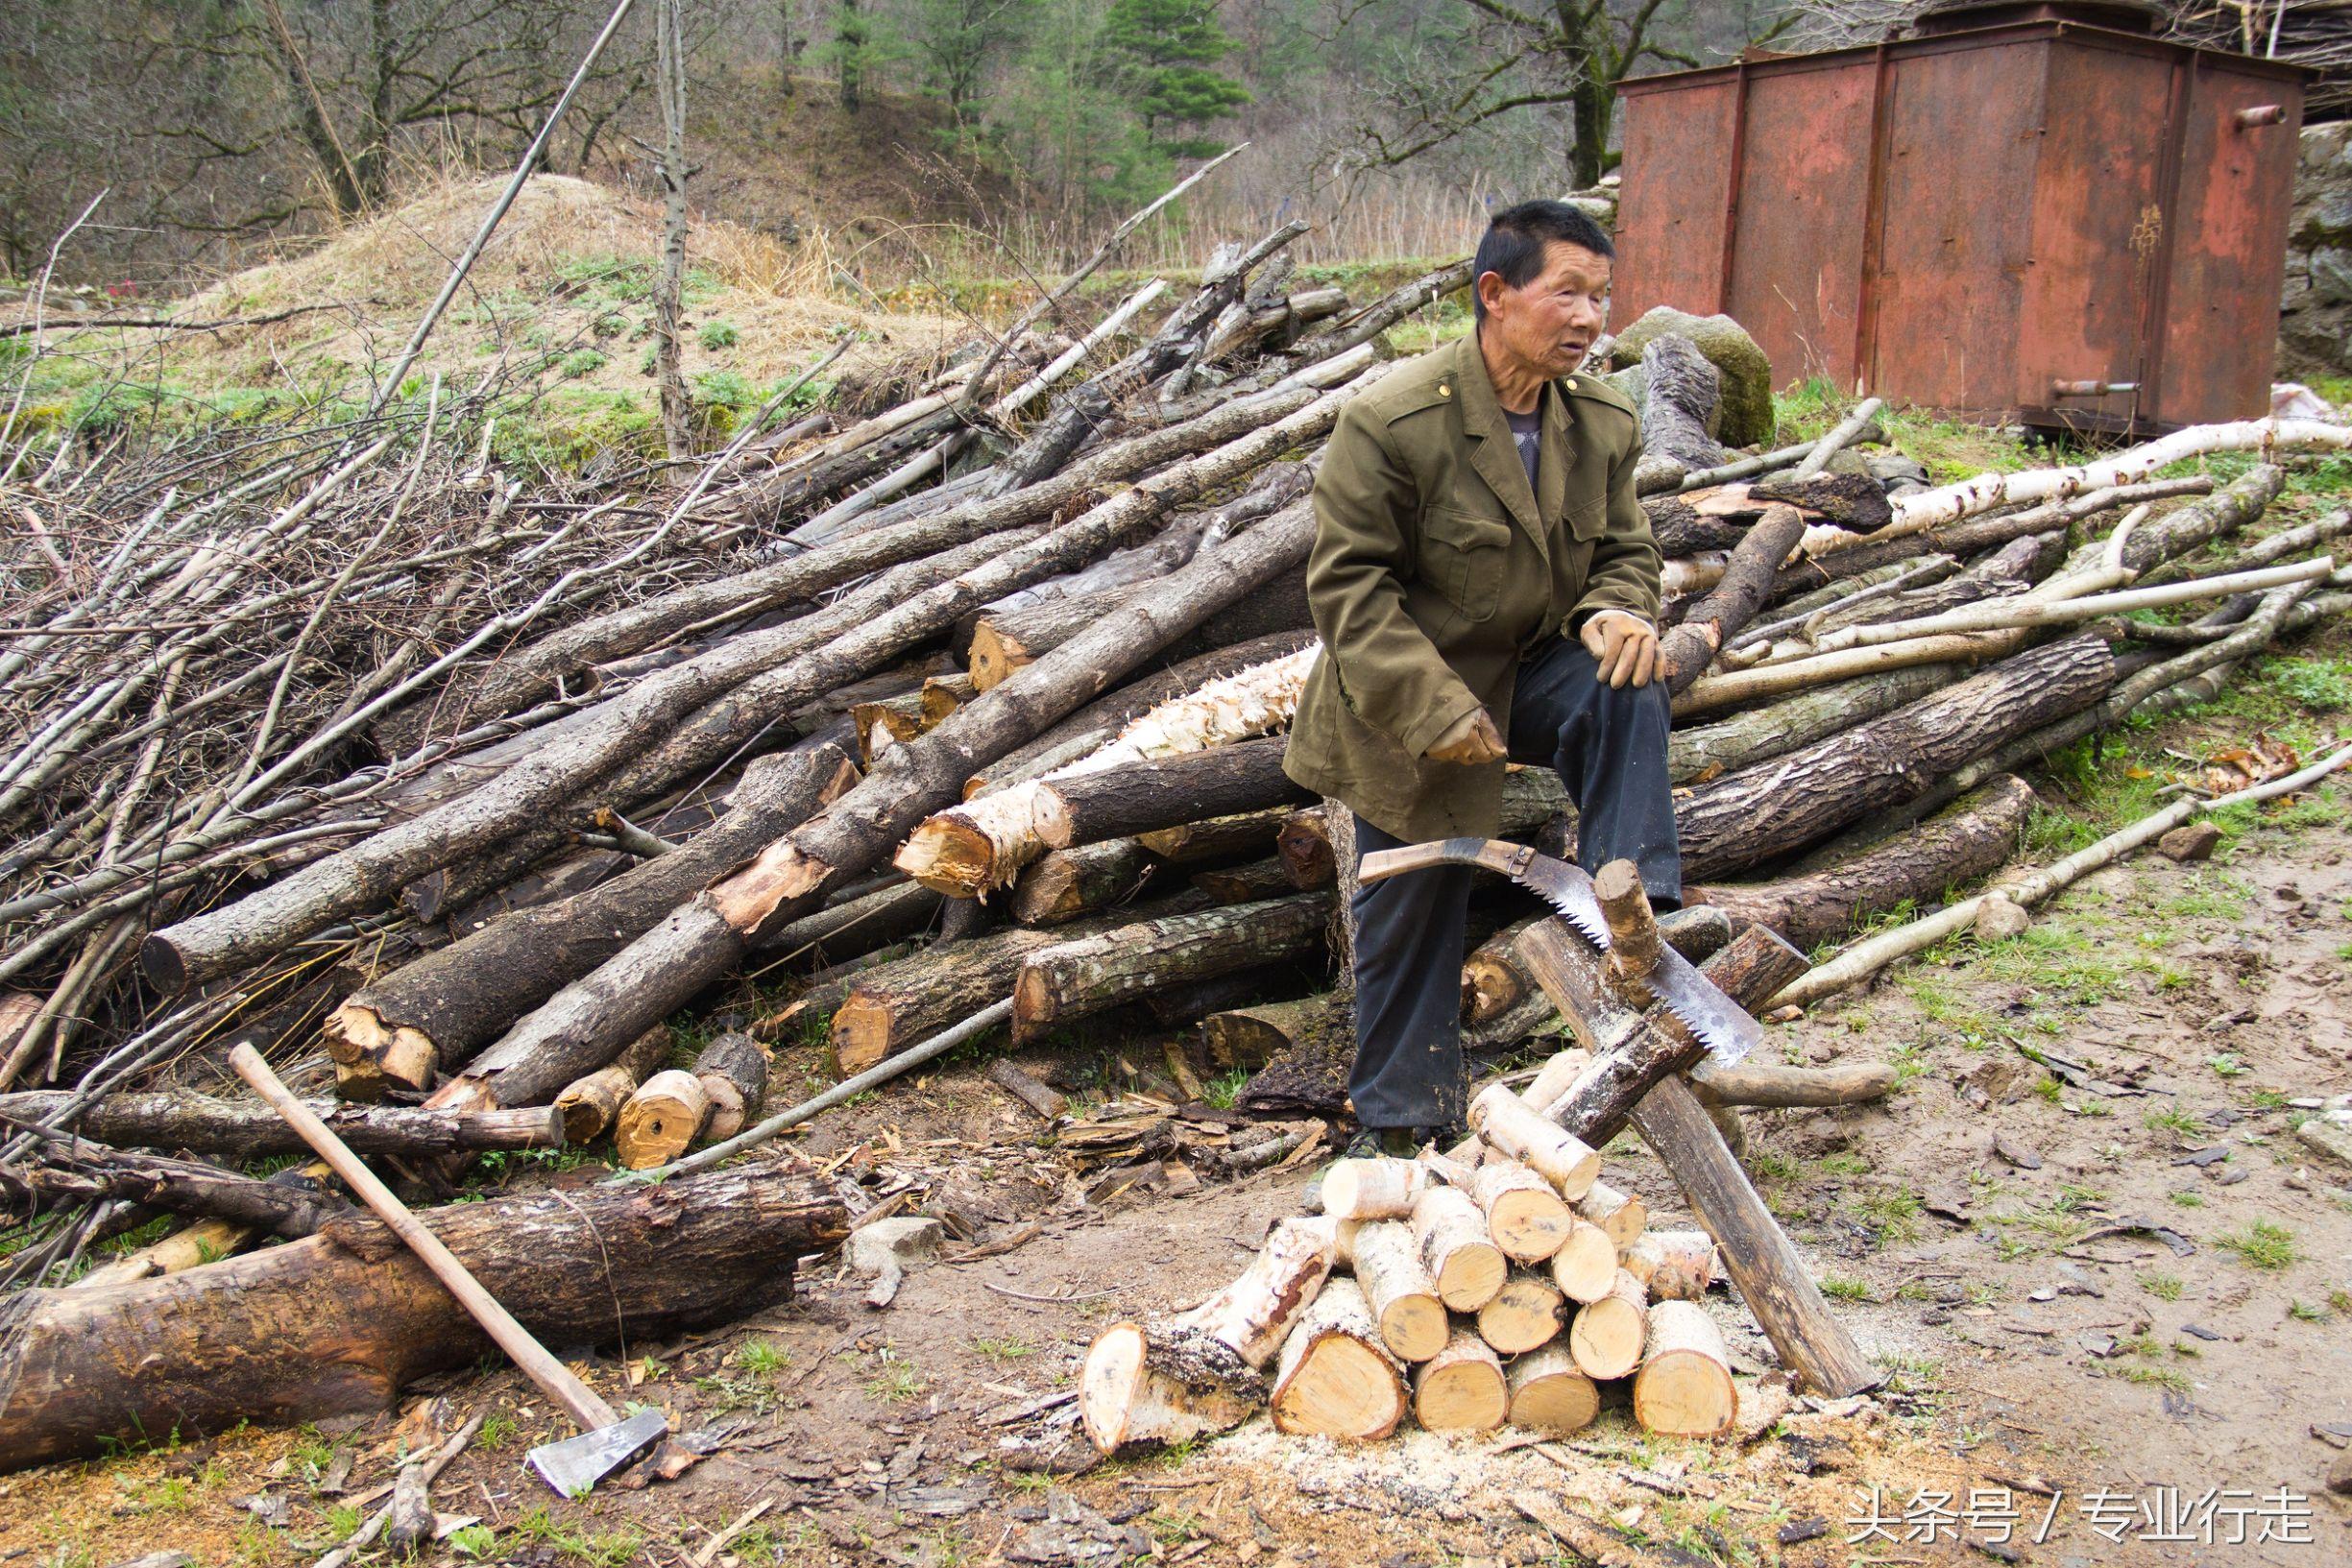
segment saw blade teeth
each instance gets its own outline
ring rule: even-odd
[[[1610,938],[1605,926],[1596,928],[1583,911],[1562,901],[1550,900],[1560,916],[1569,922],[1597,948],[1607,951],[1610,946]]]

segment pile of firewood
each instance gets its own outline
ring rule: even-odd
[[[1326,993],[1354,868],[1346,812],[1302,797],[1281,771],[1283,733],[1315,643],[1303,589],[1320,448],[1395,324],[1467,282],[1459,261],[1362,306],[1291,277],[1296,223],[1217,254],[1171,309],[1153,282],[1096,320],[1075,314],[1071,277],[1006,331],[937,362],[866,374],[791,423],[758,417],[679,484],[643,470],[548,483],[502,469],[462,407],[424,396],[355,422],[0,452],[17,531],[0,544],[17,623],[0,653],[0,698],[20,736],[0,771],[0,1085],[10,1286],[67,1280],[95,1246],[163,1211],[258,1240],[317,1223],[252,1185],[108,1164],[109,1145],[232,1156],[256,1149],[248,1101],[219,1098],[227,1045],[251,1040],[304,1094],[347,1099],[346,1136],[433,1187],[476,1152],[615,1136],[626,1165],[691,1171],[998,1026],[1022,1045],[1130,1005],[1171,1027],[1200,1024],[1201,1070],[1252,1069],[1240,1110],[1334,1115],[1349,1037],[1345,998]],[[2281,489],[2280,453],[2352,446],[2341,427],[2268,421],[2195,429],[2079,466],[1996,473],[1943,487],[1871,473],[1850,448],[1882,438],[1866,406],[1822,440],[1704,467],[1708,366],[1680,339],[1644,350],[1653,446],[1637,481],[1667,562],[1675,776],[1690,900],[1807,946],[2001,865],[2032,797],[2010,773],[2080,736],[2197,698],[2273,640],[2352,606],[2352,577],[2319,553],[2344,518],[2241,540]],[[1522,958],[1528,927],[1488,891],[1465,996],[1473,1044],[1505,1047],[1558,1028]],[[1506,780],[1504,835],[1557,850],[1573,841],[1574,812],[1548,770]],[[720,1021],[720,1038],[686,1052],[661,1027],[747,969],[798,994]],[[772,1105],[770,1051],[822,1040],[843,1081],[801,1105]],[[2228,484],[2153,476],[2180,459],[2232,450],[2264,459]],[[220,1253],[210,1243],[145,1262],[167,1269]]]
[[[1544,1115],[1592,1065],[1584,1049],[1554,1055],[1523,1093],[1495,1083],[1472,1102],[1473,1137],[1447,1154],[1336,1161],[1320,1179],[1321,1217],[1280,1220],[1247,1271],[1203,1304],[1163,1322],[1115,1324],[1093,1341],[1081,1371],[1079,1404],[1087,1434],[1105,1454],[1174,1442],[1230,1427],[1261,1408],[1281,1433],[1364,1439],[1390,1436],[1408,1413],[1427,1431],[1483,1431],[1509,1424],[1560,1434],[1595,1420],[1610,1385],[1627,1382],[1635,1419],[1653,1432],[1708,1437],[1731,1429],[1738,1404],[1721,1331],[1697,1304],[1715,1277],[1715,1243],[1704,1230],[1651,1231],[1642,1197],[1599,1179],[1600,1154]]]

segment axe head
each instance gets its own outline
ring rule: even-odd
[[[668,1434],[667,1418],[659,1409],[647,1409],[605,1427],[589,1430],[571,1437],[532,1448],[526,1455],[527,1462],[556,1493],[566,1497],[583,1497],[607,1476],[636,1460]]]

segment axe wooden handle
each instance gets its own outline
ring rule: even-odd
[[[331,1129],[296,1098],[249,1043],[238,1042],[228,1058],[239,1076],[271,1105],[395,1234],[424,1262],[490,1336],[548,1397],[564,1407],[585,1431],[614,1425],[620,1417],[607,1403],[542,1345],[473,1275],[458,1258],[399,1200]]]

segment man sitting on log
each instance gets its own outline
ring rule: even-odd
[[[1616,857],[1634,859],[1655,908],[1680,907],[1679,856],[1666,764],[1669,702],[1659,662],[1660,556],[1634,487],[1641,442],[1634,407],[1611,386],[1576,371],[1606,319],[1614,246],[1594,220],[1564,203],[1537,200],[1496,213],[1474,256],[1475,333],[1399,366],[1344,411],[1313,490],[1318,525],[1306,583],[1321,647],[1298,706],[1285,765],[1292,779],[1353,810],[1356,854],[1450,836],[1495,835],[1505,758],[1553,765],[1579,809],[1578,861],[1589,871]],[[1449,866],[1390,879],[1355,892],[1352,955],[1356,1041],[1349,1094],[1362,1129],[1349,1152],[1409,1149],[1463,1122],[1467,1083],[1459,1044],[1459,989],[1471,870]]]

